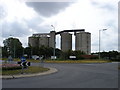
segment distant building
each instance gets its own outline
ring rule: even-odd
[[[33,36],[29,37],[29,45],[33,47],[40,47],[44,45],[46,47],[50,47],[54,48],[55,44],[55,31],[53,31],[49,33],[45,33],[33,34]]]
[[[80,33],[76,33],[75,36],[75,50],[80,50],[85,52],[85,53],[90,55],[91,53],[91,34],[88,32],[78,32]]]
[[[42,33],[34,34],[30,37],[29,38],[29,45],[33,47],[41,47],[43,45],[47,47],[50,47],[55,48],[56,46],[55,47],[56,39],[56,35],[59,34],[61,35],[61,50],[64,52],[70,50],[72,50],[72,34],[68,33],[69,32],[74,32],[75,38],[75,50],[80,50],[86,53],[87,54],[91,54],[91,33],[87,32],[86,33],[84,29],[76,29],[74,30],[66,30],[58,32],[52,31],[49,33]]]
[[[72,34],[68,33],[69,32],[65,32],[60,34],[61,36],[61,50],[64,51],[72,50]]]

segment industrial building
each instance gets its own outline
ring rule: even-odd
[[[50,33],[43,33],[33,34],[33,36],[29,37],[28,41],[29,39],[28,43],[29,41],[29,44],[30,46],[35,47],[40,47],[44,45],[46,47],[50,47],[54,48],[55,46],[55,31],[51,31]]]
[[[75,36],[75,48],[76,52],[78,50],[80,50],[90,55],[91,53],[91,34],[88,32],[78,32],[80,33],[76,33]]]
[[[90,55],[91,53],[91,33],[87,32],[86,33],[84,29],[75,29],[73,30],[65,30],[58,32],[52,31],[49,33],[42,33],[34,34],[30,37],[29,38],[29,45],[33,47],[41,47],[43,45],[47,47],[50,47],[55,48],[56,46],[56,35],[60,34],[61,38],[61,50],[64,52],[70,50],[72,50],[72,34],[69,32],[74,32],[75,38],[75,50],[80,50],[84,52],[85,52],[85,53]]]
[[[71,34],[67,32],[64,32],[60,34],[61,36],[61,50],[64,51],[72,50],[72,34]]]

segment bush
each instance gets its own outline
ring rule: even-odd
[[[14,67],[2,67],[2,70],[15,70],[22,69],[22,67],[20,66],[16,66]]]
[[[81,58],[86,59],[98,59],[98,56],[94,55],[81,55]]]

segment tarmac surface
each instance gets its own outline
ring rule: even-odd
[[[57,73],[53,73],[48,75],[41,75],[43,76],[38,75],[34,77],[35,76],[22,78],[4,79],[2,81],[2,87],[5,88],[118,88],[118,63],[111,63],[93,64],[56,64],[50,63],[52,64],[46,63],[44,63],[44,67],[48,67],[55,68],[59,71],[55,72]],[[35,65],[39,65],[37,64],[32,64]]]

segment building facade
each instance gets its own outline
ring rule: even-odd
[[[34,35],[28,38],[29,42],[28,40],[29,46],[36,47],[42,47],[40,46],[50,47],[54,48],[55,46],[55,31],[48,33],[32,34]]]

